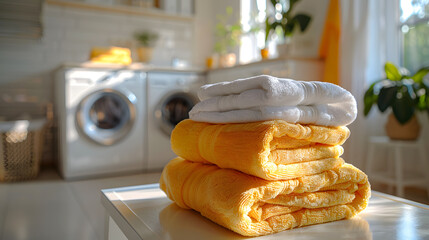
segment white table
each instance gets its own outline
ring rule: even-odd
[[[396,195],[400,197],[404,197],[404,187],[409,186],[421,186],[426,188],[429,197],[429,164],[426,157],[425,143],[422,137],[417,141],[410,141],[392,140],[384,136],[373,136],[369,138],[366,166],[365,172],[368,176],[371,182],[381,182],[389,185],[389,187],[394,186],[396,187]],[[386,166],[384,169],[377,171],[374,170],[374,165],[384,159],[376,156],[376,152],[382,150],[388,151]],[[421,170],[419,174],[406,175],[404,165],[411,164],[418,166],[417,169]],[[418,159],[411,158],[405,154],[404,149],[415,150],[418,154]]]
[[[102,202],[109,215],[109,228],[108,239],[128,239],[132,240],[151,239],[244,239],[241,236],[216,224],[205,218],[195,211],[182,209],[175,205],[159,188],[158,184],[136,186],[102,190]],[[429,239],[429,206],[389,195],[373,191],[368,208],[356,217],[352,219],[288,230],[275,234],[251,239],[317,239],[321,240],[328,239]]]

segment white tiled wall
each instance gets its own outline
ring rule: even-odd
[[[136,45],[133,36],[136,31],[148,29],[158,32],[160,37],[154,51],[152,63],[164,66],[170,66],[172,58],[179,58],[191,62],[193,57],[192,53],[193,39],[193,22],[183,21],[165,20],[161,18],[153,18],[144,16],[86,10],[44,4],[42,16],[44,28],[44,37],[40,40],[12,40],[0,39],[0,118],[12,118],[25,111],[33,115],[40,114],[40,108],[28,107],[23,102],[34,102],[38,105],[53,101],[53,85],[52,72],[64,62],[82,62],[87,61],[91,47],[98,46],[121,46],[135,49]],[[132,59],[136,59],[134,53]]]

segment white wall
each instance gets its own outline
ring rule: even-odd
[[[296,6],[293,11],[294,14],[299,13],[303,13],[307,14],[312,17],[310,24],[304,33],[302,33],[296,29],[294,34],[292,38],[291,49],[290,54],[297,57],[319,58],[319,49],[321,38],[323,31],[326,18],[327,11],[329,3],[329,0],[301,0]]]
[[[66,62],[83,62],[88,60],[90,49],[95,46],[122,46],[135,48],[133,37],[134,32],[144,29],[156,30],[161,36],[154,52],[153,63],[157,65],[169,66],[173,57],[177,57],[187,61],[198,67],[205,67],[205,59],[213,53],[214,39],[214,29],[217,14],[225,14],[226,6],[232,6],[234,10],[234,21],[240,19],[240,0],[221,0],[217,1],[207,0],[196,0],[195,5],[195,20],[186,22],[147,17],[138,15],[130,15],[108,12],[93,11],[45,4],[43,8],[42,18],[44,27],[44,37],[40,40],[12,40],[0,39],[0,118],[14,117],[22,112],[26,111],[35,116],[42,111],[40,107],[36,109],[32,106],[25,108],[26,104],[19,104],[29,102],[44,103],[53,101],[53,80],[51,76],[53,71],[62,64]],[[304,34],[297,34],[293,52],[296,56],[316,57],[328,0],[320,0],[316,2],[308,0],[303,0],[297,6],[296,11],[309,13],[313,18],[311,25]]]
[[[194,65],[198,67],[205,68],[205,62],[207,57],[211,56],[214,52],[213,50],[215,42],[215,26],[217,22],[216,15],[226,15],[226,8],[229,6],[233,8],[234,12],[231,18],[231,23],[235,22],[240,20],[240,0],[195,0],[195,30],[194,61]]]
[[[108,12],[94,11],[44,4],[42,16],[44,28],[44,37],[40,40],[10,40],[0,39],[0,118],[13,117],[24,111],[34,114],[41,112],[39,108],[25,108],[21,102],[28,102],[43,103],[53,101],[53,80],[51,76],[53,71],[62,64],[66,62],[82,62],[87,61],[91,48],[95,46],[135,46],[133,35],[135,31],[149,29],[160,33],[160,38],[154,51],[153,64],[169,66],[173,57],[177,57],[192,63],[193,35],[193,22],[168,20],[138,15],[130,15]]]
[[[194,50],[195,48],[193,61],[195,66],[201,67],[205,67],[205,62],[206,58],[212,54],[214,43],[214,36],[213,29],[215,25],[215,11],[213,11],[214,6],[216,1],[208,0],[195,0],[195,22],[194,29],[195,35],[194,37],[195,41]]]

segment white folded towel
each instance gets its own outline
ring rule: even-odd
[[[311,124],[329,126],[344,126],[353,122],[357,115],[357,110],[356,101],[351,93],[337,85],[323,82],[315,82],[297,81],[290,79],[282,79],[266,75],[262,75],[245,79],[240,79],[230,82],[223,82],[214,84],[204,85],[198,93],[201,102],[195,105],[189,114],[192,120],[197,121],[216,123],[232,123],[261,121],[277,119],[281,119],[293,123]]]

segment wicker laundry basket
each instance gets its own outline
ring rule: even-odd
[[[38,120],[22,120],[16,121],[0,122],[0,181],[14,181],[25,180],[34,178],[38,175],[42,151],[44,127],[46,122],[43,118]]]

